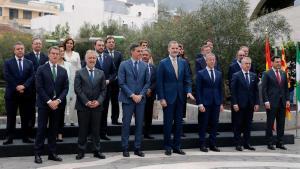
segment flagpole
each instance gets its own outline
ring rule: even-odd
[[[299,42],[296,42],[296,138],[300,139],[300,131],[298,127],[299,127],[299,102],[300,94],[299,96],[300,92],[300,73],[299,75],[300,71],[300,67],[299,63],[300,59]]]

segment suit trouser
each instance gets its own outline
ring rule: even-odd
[[[152,124],[153,110],[154,102],[155,98],[153,97],[147,97],[146,100],[145,108],[144,119],[144,135],[149,135],[150,133],[150,129]]]
[[[118,102],[119,88],[118,81],[116,80],[114,81],[112,81],[110,85],[110,92],[111,108],[111,118],[112,122],[117,122],[119,117],[119,100]]]
[[[202,112],[198,111],[198,116],[199,134],[199,140],[200,146],[205,146],[205,142],[206,130],[209,123],[211,129],[211,131],[210,129],[209,142],[209,146],[215,146],[216,142],[216,134],[219,120],[220,106],[221,105],[204,105],[205,109],[205,112]]]
[[[42,151],[44,144],[45,139],[47,131],[47,126],[48,122],[49,122],[47,139],[48,137],[48,143],[49,153],[56,153],[56,138],[59,125],[59,119],[61,111],[62,110],[52,110],[49,108],[38,108],[38,126],[36,136],[34,150],[35,148],[35,154],[40,155]],[[61,107],[57,108],[60,109],[61,109]]]
[[[134,149],[139,149],[141,148],[142,138],[142,134],[144,117],[144,113],[145,103],[133,104],[134,103],[130,104],[122,103],[123,114],[122,123],[122,132],[121,136],[122,142],[122,148],[123,150],[127,150],[128,149],[128,145],[130,132],[130,125],[133,113],[134,113],[135,117],[135,134]]]
[[[83,111],[77,111],[78,121],[79,127],[78,142],[78,146],[79,150],[83,152],[86,150],[87,144],[87,137],[91,132],[91,137],[93,142],[93,151],[100,151],[100,140],[99,133],[100,127],[99,123],[101,122],[101,111],[97,111],[90,109],[91,110]],[[91,131],[90,133],[89,131],[90,129]]]
[[[177,97],[174,103],[170,104],[171,103],[167,103],[167,107],[163,108],[163,118],[164,126],[163,124],[164,134],[164,148],[165,150],[176,149],[180,149],[181,147],[181,138],[182,128],[183,102],[178,99],[180,98]],[[174,121],[174,130],[173,128],[174,135],[173,142],[172,144],[171,137],[172,130],[173,124]]]
[[[271,109],[268,109],[266,110],[267,114],[267,122],[266,137],[269,145],[274,143],[273,138],[273,133],[272,129],[274,124],[275,118],[276,120],[276,125],[277,137],[277,141],[276,143],[282,144],[283,142],[284,131],[285,123],[285,106],[281,105],[278,106],[280,107],[271,107]]]
[[[100,135],[103,136],[107,135],[107,120],[108,112],[109,104],[110,94],[109,90],[106,94],[105,98],[103,102],[103,107],[104,105],[103,109],[102,114],[100,118],[100,122],[102,123],[99,124],[100,130]]]
[[[61,111],[59,113],[60,116],[59,117],[59,123],[58,134],[63,134],[64,123],[65,117],[66,104],[64,103],[65,104],[61,105],[62,108],[57,111]]]
[[[30,136],[34,137],[33,128],[34,130],[36,119],[36,94],[33,94],[29,100],[31,102],[28,105],[28,111],[30,115],[29,115],[30,117],[29,122]]]
[[[21,137],[25,138],[29,137],[30,133],[29,120],[30,122],[30,114],[28,114],[28,106],[30,102],[30,99],[27,98],[22,96],[17,96],[19,97],[14,97],[11,99],[5,99],[5,106],[7,114],[7,124],[6,126],[7,130],[7,134],[8,138],[12,138],[13,139],[15,135],[16,122],[16,118],[18,107],[21,119],[21,127],[23,136]]]
[[[249,143],[251,128],[253,118],[254,106],[253,106],[249,104],[247,106],[243,107],[239,107],[239,111],[237,112],[234,111],[233,114],[233,122],[234,134],[235,144],[238,145],[242,145],[241,133],[243,133],[243,138],[244,140],[243,145],[248,145]]]

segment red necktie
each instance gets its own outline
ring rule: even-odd
[[[276,78],[279,85],[281,84],[281,79],[279,73],[278,69],[277,71],[276,69]]]

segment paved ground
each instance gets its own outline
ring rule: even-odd
[[[165,156],[163,151],[145,151],[147,157],[142,158],[134,156],[132,152],[130,158],[123,158],[120,153],[105,153],[107,158],[104,160],[98,160],[92,157],[92,154],[87,154],[84,159],[79,161],[75,160],[75,155],[61,155],[64,161],[60,163],[51,161],[48,161],[46,156],[43,156],[44,163],[41,165],[34,164],[32,156],[28,157],[0,158],[0,169],[32,169],[36,168],[43,169],[118,169],[127,169],[131,168],[142,169],[205,169],[213,168],[230,169],[239,169],[266,169],[273,168],[277,169],[288,168],[300,168],[300,139],[296,139],[294,145],[288,145],[288,151],[280,150],[271,151],[266,148],[266,146],[256,146],[256,152],[245,151],[241,152],[236,152],[233,147],[221,147],[221,152],[219,153],[212,152],[206,153],[201,152],[197,149],[187,149],[184,151],[188,154],[184,156],[174,154],[170,157]]]

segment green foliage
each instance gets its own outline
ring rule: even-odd
[[[69,31],[70,33],[70,27],[67,21],[65,24],[66,25],[62,25],[58,24],[55,28],[55,31],[50,34],[46,35],[45,36],[46,39],[51,39],[61,41],[59,40],[67,38],[70,34]]]
[[[89,24],[91,23],[84,22],[83,26],[80,27],[79,32],[79,37],[82,38],[96,37],[100,37],[103,36],[103,33],[101,29],[100,30],[100,26],[99,24],[95,25]]]
[[[0,76],[2,80],[3,78],[3,64],[6,59],[10,58],[14,55],[13,51],[13,47],[16,42],[21,41],[25,46],[25,53],[29,51],[30,51],[31,47],[32,35],[23,33],[19,33],[15,32],[13,33],[8,33],[1,35],[0,36]]]

